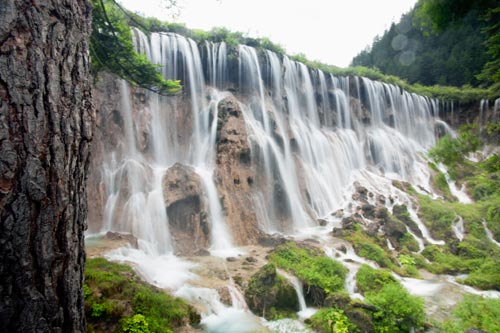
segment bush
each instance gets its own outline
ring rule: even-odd
[[[394,283],[390,283],[382,287],[379,292],[367,293],[366,298],[367,303],[376,307],[377,309],[374,314],[374,323],[376,332],[389,332],[393,333],[402,332],[409,332],[413,329],[418,330],[423,327],[425,321],[424,306],[421,298],[410,295],[401,285]]]
[[[343,310],[336,308],[329,308],[325,309],[321,309],[317,312],[310,318],[311,326],[315,329],[325,333],[346,333],[353,332],[357,331],[356,327],[350,321],[346,315],[345,315]]]
[[[489,332],[500,332],[500,321],[497,319],[500,318],[500,299],[489,299],[474,295],[466,295],[463,300],[453,311],[453,318],[444,324],[442,330],[447,333],[461,333],[472,327]]]
[[[145,317],[141,314],[137,314],[131,317],[123,318],[121,322],[122,328],[122,332],[127,333],[149,333],[150,331],[148,327],[148,324]],[[171,331],[167,329],[165,333],[169,331],[171,332]]]

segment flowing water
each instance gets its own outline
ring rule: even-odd
[[[387,200],[386,205],[389,210],[395,204],[406,204],[423,237],[415,236],[422,251],[424,242],[441,245],[445,242],[433,239],[425,225],[417,216],[417,209],[408,195],[392,185],[392,179],[408,181],[423,193],[432,192],[429,182],[430,174],[423,155],[435,142],[435,125],[444,123],[438,118],[439,105],[438,101],[406,92],[395,86],[358,77],[338,77],[308,68],[303,64],[269,51],[259,51],[249,46],[240,46],[231,52],[226,44],[208,42],[198,45],[187,37],[169,33],[152,33],[149,37],[137,30],[133,32],[135,48],[161,67],[166,79],[182,79],[183,91],[181,96],[161,96],[146,92],[140,107],[126,82],[120,82],[122,131],[123,139],[117,146],[105,153],[102,169],[104,190],[107,197],[103,211],[103,218],[96,230],[103,232],[109,230],[131,233],[139,239],[139,249],[121,249],[109,254],[109,258],[132,262],[145,278],[158,286],[175,289],[177,295],[198,304],[202,308],[203,322],[209,332],[244,332],[261,329],[265,325],[278,332],[279,326],[300,325],[296,322],[285,321],[263,324],[261,319],[251,315],[236,290],[232,290],[233,306],[223,305],[213,289],[190,287],[184,283],[192,278],[191,264],[174,256],[176,245],[172,239],[162,184],[163,176],[176,163],[191,166],[202,181],[203,193],[208,206],[208,218],[211,228],[210,253],[225,257],[238,254],[231,229],[228,225],[215,178],[219,102],[231,94],[237,98],[242,109],[252,156],[251,161],[258,178],[250,193],[260,228],[267,233],[277,232],[290,235],[317,228],[317,218],[325,218],[333,224],[331,214],[339,209],[349,210],[354,181],[358,181],[372,192],[394,198],[392,203]],[[346,287],[350,294],[362,298],[355,290],[355,275],[361,263],[377,266],[355,255],[351,246],[346,251],[326,250],[331,256],[336,255],[349,269]],[[450,189],[463,202],[467,201],[465,193],[449,181]],[[296,285],[297,294],[301,303],[301,312],[307,312],[300,285]],[[422,282],[402,279],[404,286],[417,285]],[[463,230],[457,224],[455,233],[463,236]]]

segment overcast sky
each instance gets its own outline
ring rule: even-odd
[[[289,54],[303,53],[311,60],[316,60],[341,67],[347,67],[354,56],[372,42],[374,37],[381,34],[393,22],[397,22],[402,14],[410,10],[417,0],[222,0],[177,0],[180,5],[179,16],[173,20],[172,15],[173,11],[165,8],[165,0],[118,0],[128,9],[150,16],[155,16],[162,20],[185,23],[187,27],[208,30],[214,27],[225,27],[233,31],[245,32],[252,37],[267,37],[283,46]]]

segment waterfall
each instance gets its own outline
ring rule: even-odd
[[[464,239],[465,231],[463,218],[461,216],[457,216],[456,220],[452,225],[452,229],[455,234],[456,237],[461,241]]]
[[[204,42],[199,45],[189,38],[170,33],[152,33],[149,37],[138,30],[133,30],[133,39],[136,49],[160,66],[164,78],[181,80],[184,92],[177,96],[161,96],[131,88],[124,82],[120,84],[121,105],[118,116],[122,139],[116,147],[106,148],[103,166],[103,186],[106,198],[100,229],[132,233],[138,238],[141,249],[160,254],[171,253],[177,249],[172,232],[173,221],[169,218],[163,181],[172,166],[178,163],[190,167],[201,181],[200,210],[206,209],[210,229],[207,233],[210,250],[225,254],[240,238],[234,237],[234,231],[249,222],[236,219],[228,220],[226,202],[231,200],[232,193],[221,193],[221,172],[226,172],[218,161],[219,103],[230,95],[235,97],[243,115],[247,141],[251,151],[248,168],[255,175],[247,195],[252,204],[240,209],[253,212],[258,227],[265,232],[293,233],[307,227],[315,226],[317,220],[341,208],[346,203],[346,192],[359,175],[368,173],[419,184],[425,188],[430,179],[420,154],[435,143],[434,125],[440,123],[438,101],[406,92],[397,87],[365,78],[328,75],[320,70],[310,70],[303,64],[269,51],[259,51],[249,46],[240,45],[235,49],[223,43]],[[423,223],[414,218],[428,242],[442,244],[430,237]]]
[[[500,247],[500,242],[496,241],[494,237],[492,232],[491,231],[488,227],[485,219],[483,219],[482,222],[484,228],[487,236],[489,240],[497,246]]]

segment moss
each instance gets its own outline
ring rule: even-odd
[[[338,291],[343,290],[345,278],[347,270],[342,264],[326,256],[318,249],[301,247],[294,243],[290,242],[275,248],[269,257],[269,261],[282,268],[290,272],[296,276],[314,292],[324,292],[323,298],[329,294]],[[320,288],[315,290],[313,287]]]
[[[352,232],[345,236],[345,239],[352,243],[356,253],[360,256],[366,258],[375,262],[381,266],[387,268],[396,269],[397,267],[395,263],[389,254],[382,248],[381,241],[368,235],[361,229],[357,228],[354,232]]]
[[[451,227],[453,222],[456,218],[456,213],[449,205],[441,200],[435,200],[425,195],[418,195],[419,204],[420,204],[418,212],[419,216],[427,227],[434,238],[441,239],[450,239],[453,235]]]
[[[299,306],[295,288],[285,279],[277,274],[275,264],[266,264],[255,273],[250,279],[247,287],[245,291],[245,299],[250,309],[259,316],[263,316],[269,320],[273,320],[288,317],[293,317],[295,312],[299,310]]]
[[[175,298],[152,286],[140,280],[130,267],[110,262],[103,258],[93,258],[86,261],[84,292],[85,300],[85,311],[87,319],[88,332],[118,332],[125,323],[132,324],[135,317],[138,326],[147,327],[148,332],[167,332],[172,329],[183,326],[187,323],[198,324],[200,318],[193,308],[180,299]]]
[[[434,188],[438,190],[443,196],[445,200],[453,202],[458,200],[455,196],[452,195],[452,194],[445,176],[442,172],[438,172],[432,176],[431,181],[432,184]]]
[[[363,264],[359,269],[356,275],[356,281],[358,290],[363,294],[370,292],[377,292],[381,290],[385,285],[392,283],[398,283],[394,276],[392,275],[390,271],[382,269],[375,269],[365,264]]]

